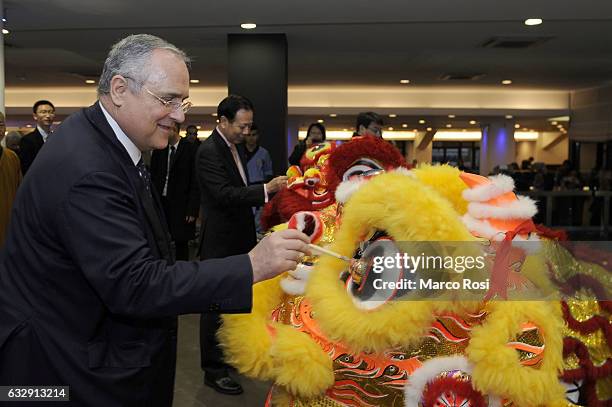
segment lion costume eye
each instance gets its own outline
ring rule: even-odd
[[[353,165],[346,170],[343,175],[342,180],[345,181],[359,177],[374,170],[380,171],[384,169],[377,163],[373,160],[363,158],[354,162]]]
[[[396,288],[404,279],[405,274],[404,269],[396,264],[391,267],[382,267],[373,259],[378,258],[395,258],[400,252],[399,248],[385,232],[377,231],[373,235],[370,240],[360,245],[355,254],[356,261],[352,267],[350,275],[346,282],[347,292],[357,307],[366,310],[372,310],[380,307],[386,303],[403,294],[406,288]]]

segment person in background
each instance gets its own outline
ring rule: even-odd
[[[245,136],[245,149],[248,175],[250,185],[261,184],[270,181],[273,177],[273,172],[272,161],[269,152],[264,148],[259,145],[259,130],[254,123],[249,134]],[[255,224],[258,237],[264,234],[260,224],[260,219],[262,207],[254,207]]]
[[[9,222],[11,210],[16,193],[21,180],[21,174],[19,158],[11,149],[0,146],[0,250],[4,245],[5,235]],[[2,141],[6,130],[4,113],[0,112],[0,141]]]
[[[20,132],[16,131],[10,131],[6,136],[5,141],[6,147],[11,150],[17,154],[19,154],[21,137],[22,137]]]
[[[194,125],[188,125],[186,128],[186,133],[185,140],[186,140],[199,146],[200,142],[198,138],[198,130],[196,126]]]
[[[154,150],[151,159],[151,176],[152,182],[161,197],[162,206],[172,239],[175,245],[176,260],[189,260],[188,242],[195,237],[195,222],[199,212],[200,199],[195,170],[195,155],[197,151],[197,145],[179,136],[180,124],[176,123],[175,129],[170,133],[168,147],[162,150]]]
[[[374,112],[362,112],[358,114],[355,126],[356,130],[352,137],[371,135],[382,138],[382,128],[384,124],[383,120],[381,116]]]
[[[291,165],[300,165],[300,161],[302,156],[307,149],[313,145],[320,143],[326,140],[326,130],[323,124],[319,123],[311,123],[308,128],[306,136],[304,140],[299,142],[294,148],[288,160]]]
[[[21,162],[22,174],[25,176],[37,155],[42,147],[46,142],[51,132],[51,128],[55,115],[55,107],[50,101],[44,100],[38,100],[33,106],[33,117],[36,122],[36,129],[30,133],[25,135],[21,138],[19,156]]]

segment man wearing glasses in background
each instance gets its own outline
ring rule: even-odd
[[[286,185],[287,176],[279,176],[264,184],[249,185],[244,137],[249,134],[253,123],[253,105],[247,98],[236,95],[230,95],[219,104],[217,109],[218,125],[209,138],[201,143],[196,158],[197,176],[201,194],[202,217],[200,255],[201,260],[225,257],[247,252],[254,247],[257,241],[252,207],[263,205],[271,195]],[[229,376],[228,367],[223,360],[223,355],[216,338],[216,332],[220,324],[220,316],[216,314],[202,314],[200,328],[201,365],[205,373],[205,384],[224,394],[241,394],[242,389],[239,383]]]
[[[20,141],[19,158],[20,158],[22,173],[24,176],[32,164],[38,153],[48,138],[51,132],[51,128],[55,115],[55,107],[50,101],[44,100],[38,100],[33,106],[33,117],[36,122],[36,129],[22,137]]]
[[[69,386],[70,401],[58,405],[114,407],[123,406],[148,406],[171,407],[176,356],[177,314],[212,312],[238,313],[251,311],[253,284],[295,267],[298,259],[307,249],[308,237],[293,229],[266,236],[255,248],[227,258],[198,262],[174,261],[171,254],[167,228],[161,220],[161,204],[142,160],[142,152],[166,148],[170,134],[176,124],[183,122],[191,104],[186,101],[189,91],[188,57],[180,50],[158,37],[141,34],[127,37],[113,46],[105,62],[98,88],[99,102],[67,118],[41,151],[17,193],[5,247],[0,253],[0,383],[4,386]]]
[[[382,127],[384,124],[383,120],[381,116],[374,112],[362,112],[358,114],[356,122],[356,130],[352,137],[371,135],[377,137],[382,138]]]

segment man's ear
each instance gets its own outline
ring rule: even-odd
[[[128,84],[128,79],[120,75],[116,75],[111,78],[110,85],[110,97],[112,101],[115,106],[120,107],[125,104],[125,100],[128,92],[130,92]]]
[[[361,135],[365,133],[364,132],[368,129],[363,125],[359,125],[357,132],[357,133]]]
[[[221,129],[225,129],[227,128],[229,124],[229,120],[224,116],[221,116],[219,119],[219,126]]]

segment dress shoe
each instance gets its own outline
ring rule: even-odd
[[[243,393],[243,390],[240,384],[233,379],[229,375],[219,377],[211,378],[205,375],[204,383],[218,392],[224,394],[233,395],[237,395]]]

